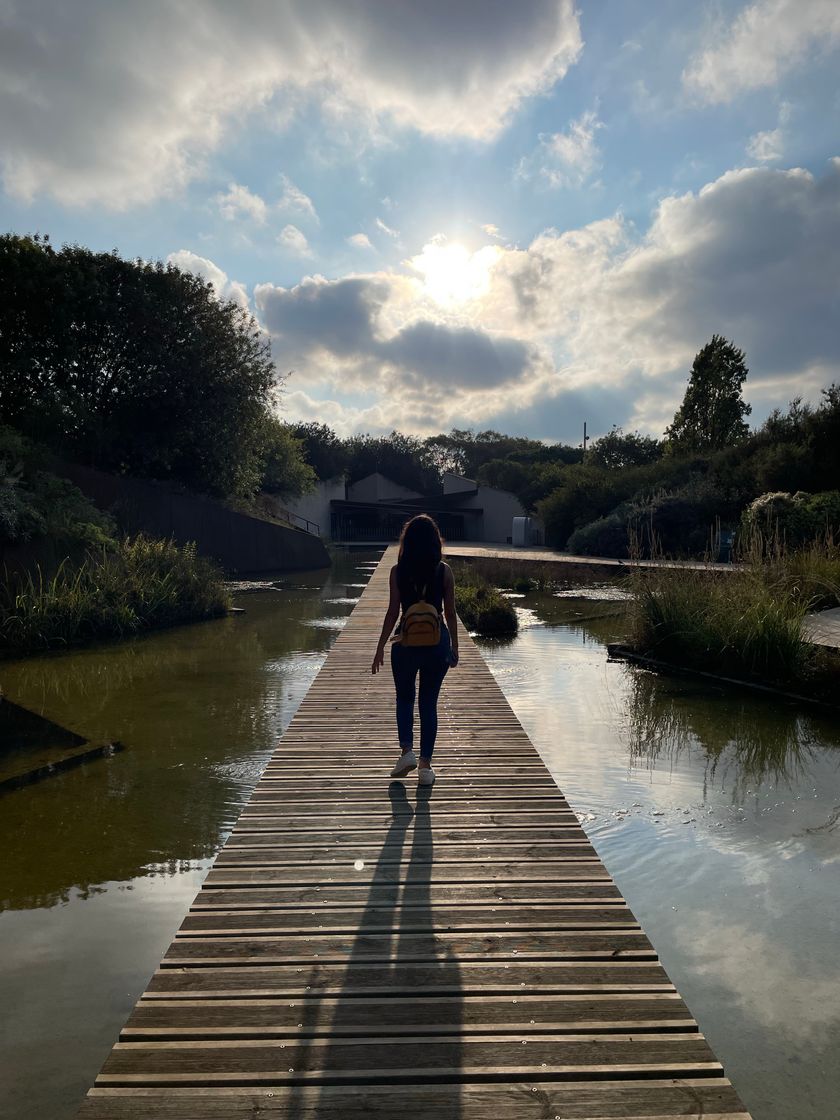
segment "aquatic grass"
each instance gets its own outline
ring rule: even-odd
[[[764,570],[744,569],[717,576],[701,571],[666,568],[636,572],[631,583],[634,596],[631,614],[631,631],[634,648],[653,657],[694,668],[769,683],[788,685],[802,677],[810,658],[810,648],[803,637],[803,623],[809,602],[787,592],[784,586],[774,581],[767,582]]]
[[[519,629],[515,607],[499,590],[486,580],[479,570],[470,564],[454,564],[456,608],[459,616],[468,630],[483,636],[496,636],[515,635]]]
[[[739,540],[737,565],[727,571],[663,567],[650,571],[636,570],[633,576],[632,643],[638,651],[677,664],[767,684],[803,688],[810,693],[824,693],[835,667],[828,665],[829,656],[805,641],[804,624],[806,615],[814,610],[840,605],[840,549],[829,536],[796,549],[788,549],[778,535],[756,531]]]
[[[219,569],[210,561],[197,555],[194,545],[177,546],[173,541],[162,541],[141,535],[121,539],[112,547],[88,553],[79,565],[66,560],[48,577],[39,567],[24,575],[6,576],[0,589],[0,651],[8,655],[55,649],[111,637],[125,637],[147,630],[222,614],[231,605]]]

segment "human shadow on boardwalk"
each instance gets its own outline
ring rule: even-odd
[[[339,990],[309,1001],[309,1017],[323,1037],[312,1041],[309,1068],[320,1070],[318,1100],[314,1113],[297,1109],[292,1098],[289,1119],[313,1115],[331,1120],[340,1116],[394,1117],[415,1112],[413,1090],[435,1084],[434,1109],[436,1120],[460,1120],[460,1090],[462,1006],[460,968],[449,947],[436,943],[432,891],[434,848],[432,828],[432,790],[418,787],[414,806],[409,800],[403,782],[390,783],[391,818],[375,866],[362,913],[348,914],[348,921],[358,921]],[[392,1086],[387,1100],[365,1087],[378,1085]]]

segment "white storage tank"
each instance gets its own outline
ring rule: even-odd
[[[513,546],[525,547],[531,544],[532,536],[531,518],[526,516],[517,516],[512,519],[512,529],[511,540]]]

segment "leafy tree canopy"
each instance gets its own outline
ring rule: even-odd
[[[115,253],[97,253],[73,244],[56,251],[45,237],[0,236],[0,417],[61,454],[105,470],[180,481],[192,489],[224,496],[248,496],[260,487],[268,451],[266,428],[279,386],[268,342],[248,313],[235,303],[216,299],[211,285],[168,264],[124,260]]]
[[[319,480],[328,480],[345,474],[349,464],[349,455],[345,444],[328,425],[315,421],[305,423],[292,424],[292,432],[301,443],[306,462],[310,464]]]
[[[477,479],[482,467],[494,460],[510,459],[525,464],[553,462],[557,461],[570,462],[579,461],[581,450],[559,444],[551,446],[540,441],[523,437],[506,435],[491,429],[475,432],[469,429],[453,429],[447,434],[443,433],[425,439],[424,445],[430,460],[440,473],[450,472]]]
[[[637,466],[654,461],[662,455],[662,447],[659,441],[652,437],[644,436],[637,432],[624,434],[622,427],[614,426],[611,431],[594,442],[587,455],[587,461],[610,469],[619,469],[630,466]]]
[[[354,436],[345,441],[348,458],[348,476],[351,483],[372,473],[379,472],[405,487],[422,492],[434,492],[441,489],[440,474],[427,452],[423,442],[418,438],[394,431],[388,437],[375,437],[368,434]]]
[[[296,435],[293,428],[274,415],[268,414],[262,422],[263,454],[264,465],[261,489],[268,493],[276,494],[286,500],[299,496],[313,489],[317,481],[316,471],[305,461],[303,443]]]
[[[745,439],[750,432],[744,418],[751,413],[751,407],[742,399],[741,390],[748,373],[743,352],[723,337],[715,334],[711,341],[699,351],[694,360],[684,399],[665,435],[673,451],[680,454],[718,450]]]

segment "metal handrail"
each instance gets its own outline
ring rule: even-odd
[[[280,510],[283,515],[291,524],[304,529],[304,531],[320,536],[320,525],[288,510],[284,508]]]

